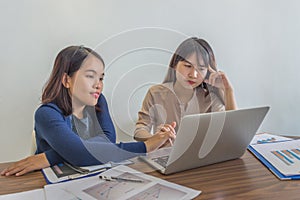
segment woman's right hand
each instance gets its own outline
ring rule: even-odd
[[[20,176],[35,170],[39,170],[50,166],[50,165],[46,157],[45,153],[40,153],[42,154],[33,155],[21,160],[14,163],[2,171],[1,174],[3,176],[12,176],[10,175]]]
[[[150,152],[155,150],[159,148],[165,144],[166,142],[170,140],[173,141],[175,140],[176,136],[173,131],[158,131],[160,132],[156,132],[154,135],[147,139],[148,140],[143,143],[145,143],[147,152]]]

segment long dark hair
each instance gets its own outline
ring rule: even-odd
[[[212,49],[208,42],[203,39],[195,37],[191,37],[183,41],[177,48],[171,59],[170,63],[169,64],[169,68],[164,80],[163,83],[170,82],[175,82],[176,80],[176,73],[174,68],[180,61],[184,61],[190,56],[194,53],[196,53],[196,57],[198,61],[198,66],[200,66],[199,61],[201,58],[204,62],[204,66],[208,68],[208,66],[209,66],[217,72],[217,68],[214,54]],[[212,86],[209,86],[204,82],[198,86],[198,88],[200,87],[206,90],[207,94],[210,92],[213,92],[219,97],[223,104],[224,104],[224,100],[219,89]]]
[[[65,116],[72,114],[72,100],[69,92],[67,88],[65,88],[62,82],[64,75],[66,74],[71,77],[75,72],[79,70],[84,60],[91,54],[96,57],[102,62],[104,67],[104,62],[100,55],[91,49],[86,47],[80,46],[69,46],[60,51],[56,57],[52,71],[48,81],[47,82],[44,87],[42,95],[42,103],[44,104],[52,102],[56,104],[62,111]]]

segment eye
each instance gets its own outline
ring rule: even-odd
[[[92,78],[93,80],[94,76],[95,75],[86,75],[87,78]]]
[[[184,64],[185,67],[190,68],[193,66],[189,64]]]
[[[102,77],[98,80],[103,81],[104,79],[104,77]]]

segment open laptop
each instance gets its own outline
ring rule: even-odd
[[[238,158],[242,156],[256,133],[267,113],[269,109],[268,105],[263,107],[260,107],[236,110],[228,111],[189,115],[184,116],[181,121],[177,136],[173,146],[169,148],[163,148],[141,157],[139,157],[164,174],[169,174],[189,169]]]

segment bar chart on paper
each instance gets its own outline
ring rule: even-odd
[[[290,175],[300,175],[300,140],[289,140],[291,141],[286,141],[274,143],[270,143],[253,145],[251,146],[267,160],[277,169],[283,174],[287,176]]]
[[[298,162],[300,162],[300,149],[285,149],[287,150],[275,151],[271,151],[272,155],[273,154],[280,160],[285,164],[289,166],[290,165],[292,165]]]
[[[252,140],[250,144],[252,145],[261,144],[270,143],[286,141],[292,140],[292,139],[287,137],[281,136],[265,133],[258,133],[260,134],[256,134]]]

